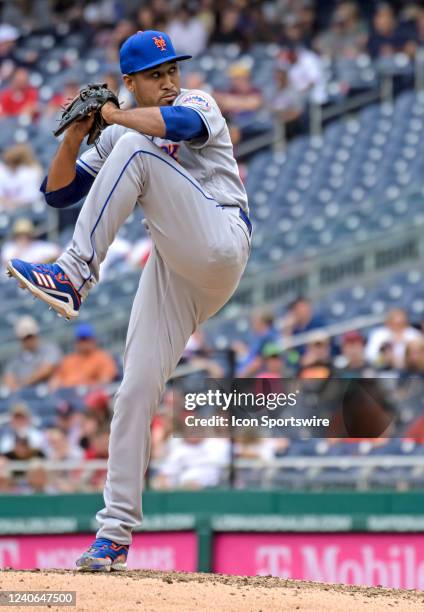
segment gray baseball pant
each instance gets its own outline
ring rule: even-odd
[[[99,277],[99,267],[122,224],[133,211],[136,203],[140,203],[149,226],[154,247],[142,274],[131,312],[125,350],[123,379],[117,393],[110,434],[108,469],[104,492],[105,507],[96,516],[101,526],[96,537],[108,538],[119,544],[130,544],[133,530],[142,520],[141,496],[143,480],[150,456],[150,423],[167,381],[178,363],[190,336],[198,325],[216,313],[230,298],[238,284],[247,262],[250,250],[250,238],[245,223],[239,218],[239,208],[221,208],[186,170],[146,137],[131,130],[118,140],[95,180],[78,218],[71,246],[58,261],[84,299]]]

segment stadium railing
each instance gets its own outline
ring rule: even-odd
[[[314,485],[314,479],[324,468],[332,468],[338,472],[342,473],[349,470],[355,470],[355,479],[345,484],[350,488],[364,490],[375,468],[386,470],[406,468],[408,472],[403,472],[401,476],[392,476],[392,484],[384,483],[388,488],[395,487],[401,482],[408,486],[408,475],[415,478],[420,477],[424,483],[424,455],[417,455],[401,456],[397,454],[392,454],[373,456],[346,455],[342,456],[322,456],[318,455],[299,457],[281,457],[266,461],[262,459],[234,459],[231,464],[223,467],[219,486],[228,486],[230,482],[230,471],[233,475],[241,470],[248,470],[252,473],[260,471],[260,483],[256,484],[262,488],[271,487],[277,474],[289,470],[288,481],[292,477],[295,485],[296,473],[303,472],[302,487]],[[15,473],[22,474],[38,468],[44,469],[50,477],[56,473],[72,475],[76,491],[90,488],[90,477],[99,472],[106,474],[107,460],[71,460],[57,461],[38,459],[27,461],[10,461],[2,466],[2,470],[12,477]],[[150,461],[149,471],[155,473],[160,467],[160,461]],[[334,486],[330,476],[327,483],[318,483],[324,488]],[[95,489],[100,489],[98,484]]]

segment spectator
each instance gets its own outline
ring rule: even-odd
[[[81,86],[80,82],[74,78],[70,78],[63,86],[63,90],[53,95],[43,112],[45,116],[57,118],[58,115],[62,113],[63,107],[68,105],[79,93]]]
[[[184,88],[189,89],[199,89],[211,93],[211,89],[210,85],[206,82],[206,78],[204,73],[200,72],[188,72],[183,76]]]
[[[9,86],[0,93],[0,117],[10,117],[25,114],[33,118],[36,114],[38,110],[38,90],[30,85],[29,74],[28,70],[22,67],[17,67],[11,79]]]
[[[315,31],[317,27],[317,13],[315,5],[315,0],[301,0],[300,5],[298,9],[298,13],[300,17],[303,33],[303,42],[305,46],[310,47]]]
[[[42,432],[31,423],[31,414],[28,407],[23,401],[12,405],[9,411],[9,421],[4,432],[0,438],[0,454],[7,454],[15,449],[17,440],[25,440],[30,448],[39,450],[43,447],[44,437]]]
[[[81,448],[70,441],[64,432],[56,428],[49,428],[46,433],[46,445],[45,450],[47,458],[52,461],[61,462],[83,459],[83,452]],[[81,470],[76,467],[71,469],[68,467],[65,469],[55,469],[51,476],[50,480],[51,486],[59,492],[65,493],[74,491],[80,486],[81,478]]]
[[[65,434],[71,445],[75,446],[79,446],[79,443],[81,435],[81,425],[82,417],[81,412],[78,412],[70,402],[63,400],[58,403],[56,410],[55,427]]]
[[[280,42],[282,46],[293,45],[307,45],[307,38],[306,34],[300,13],[293,12],[284,16],[283,23],[283,34],[282,39]]]
[[[100,388],[96,388],[91,390],[85,395],[84,400],[84,405],[86,409],[92,411],[97,414],[98,420],[100,424],[109,423],[110,400],[110,396],[104,389]]]
[[[22,388],[49,381],[61,359],[61,353],[58,347],[53,343],[41,339],[37,322],[31,316],[24,316],[18,320],[15,326],[15,334],[21,344],[20,350],[15,358],[11,359],[5,369],[2,384],[6,386],[9,390],[13,392]]]
[[[14,222],[12,229],[12,239],[4,243],[1,254],[3,266],[11,259],[16,258],[39,263],[48,263],[56,260],[62,250],[55,243],[44,240],[34,239],[34,233],[35,229],[31,220],[26,218],[21,218]]]
[[[31,149],[27,144],[18,144],[10,147],[3,152],[3,160],[0,164],[0,209],[14,210],[17,208],[27,206],[41,200],[40,191],[39,191],[42,178],[42,170]]]
[[[174,387],[165,391],[159,409],[153,417],[151,425],[151,457],[156,460],[164,458],[168,451],[173,431],[173,425],[174,415],[184,411],[184,395],[178,388]]]
[[[220,13],[218,25],[211,39],[212,43],[229,44],[236,43],[245,49],[248,45],[248,37],[242,26],[242,19],[240,9],[234,5],[228,4]]]
[[[274,72],[275,78],[275,91],[270,106],[272,110],[277,116],[280,121],[286,125],[286,132],[289,137],[295,133],[304,108],[302,97],[289,82],[289,64],[279,61]]]
[[[190,8],[188,4],[182,4],[174,17],[170,22],[167,28],[167,32],[174,44],[177,53],[184,54],[189,54],[195,57],[199,55],[205,50],[207,42],[208,35],[203,22],[198,17]]]
[[[36,457],[41,458],[45,456],[43,452],[38,448],[34,448],[31,446],[29,438],[27,436],[15,435],[14,446],[9,451],[4,453],[4,456],[8,459],[12,461],[27,461],[31,459]]]
[[[107,44],[103,45],[105,49],[105,55],[110,64],[114,64],[119,61],[119,50],[125,40],[133,34],[135,33],[134,22],[128,19],[121,19],[116,25],[109,37]]]
[[[151,5],[153,10],[155,14],[156,22],[162,22],[167,19],[167,17],[169,14],[169,2],[166,0],[152,0]]]
[[[287,316],[283,322],[283,326],[286,333],[294,336],[308,332],[324,326],[324,320],[315,314],[314,315],[312,304],[310,300],[304,297],[298,297],[289,307],[289,311]]]
[[[318,331],[314,334],[315,338],[306,345],[305,351],[301,359],[301,374],[302,378],[325,378],[329,377],[332,370],[331,361],[331,346],[330,339],[323,331]]]
[[[90,410],[82,414],[81,430],[80,433],[79,445],[85,452],[91,447],[93,439],[99,429],[99,421],[97,413]]]
[[[82,323],[76,327],[75,334],[75,351],[63,358],[51,382],[51,390],[65,387],[84,386],[108,383],[114,380],[117,374],[117,368],[114,359],[105,351],[99,348],[96,341],[94,329],[89,323]]]
[[[223,378],[225,373],[223,367],[213,359],[211,357],[212,349],[208,345],[204,336],[201,330],[197,329],[190,337],[188,341],[180,361],[180,364],[188,363],[199,371],[204,371],[209,378]]]
[[[82,425],[84,428],[80,435],[79,446],[84,449],[84,457],[90,459],[107,459],[108,455],[108,448],[110,424],[109,405],[109,396],[101,387],[90,391],[84,398],[84,404],[88,411],[84,414]],[[96,490],[100,488],[106,474],[104,470],[93,473],[90,479],[90,483]]]
[[[407,51],[409,55],[415,55],[417,48],[424,46],[424,5],[417,8],[415,20],[415,33],[411,40],[407,46]]]
[[[236,124],[231,122],[228,119],[227,124],[229,130],[230,138],[232,143],[237,164],[241,180],[245,184],[247,176],[247,168],[246,164],[240,161],[240,156],[238,150],[238,146],[242,141],[242,132],[240,128]]]
[[[388,4],[382,4],[377,7],[373,20],[373,30],[368,41],[368,50],[371,56],[375,58],[391,56],[399,52],[405,51],[408,41],[404,31],[399,27],[392,7]]]
[[[248,51],[249,47],[258,43],[274,43],[278,41],[278,37],[276,34],[276,28],[268,21],[263,8],[263,3],[259,2],[253,2],[246,6],[245,7],[241,14],[241,19],[240,24],[242,29],[243,35],[242,45],[244,50]]]
[[[242,141],[242,133],[239,127],[235,124],[228,121],[227,124],[229,131],[239,172],[240,177],[244,185],[246,182],[248,169],[246,164],[240,161],[240,157],[238,151],[238,146]]]
[[[403,437],[406,439],[413,440],[418,444],[423,445],[424,443],[424,416],[420,416],[414,420],[404,433]]]
[[[214,0],[200,0],[199,6],[197,14],[198,18],[202,23],[208,35],[208,39],[214,31],[216,23],[215,15],[214,10]]]
[[[318,37],[315,45],[319,53],[334,60],[343,59],[353,59],[365,51],[367,42],[367,28],[363,21],[361,21],[357,2],[348,0],[337,5],[333,14],[330,29],[322,34]]]
[[[238,376],[242,378],[245,377],[254,376],[262,365],[261,354],[266,344],[278,341],[278,334],[274,326],[274,316],[270,313],[264,311],[252,314],[251,324],[253,335],[253,340],[250,344],[250,347],[247,347],[241,343],[236,343],[234,348],[242,358],[238,367]]]
[[[109,426],[103,426],[98,429],[94,434],[91,440],[91,443],[89,447],[85,452],[85,459],[108,459],[109,432]]]
[[[256,459],[262,462],[267,462],[271,460],[275,457],[276,443],[276,439],[270,438],[261,438],[255,431],[249,430],[243,430],[242,432],[237,434],[234,440],[233,451],[235,459]]]
[[[4,23],[0,25],[0,82],[1,84],[10,77],[13,72],[16,62],[15,54],[16,52],[16,42],[19,37],[19,33],[17,29],[11,25]]]
[[[376,361],[375,366],[379,373],[395,374],[398,369],[395,356],[393,343],[389,342],[384,342],[380,347]]]
[[[152,30],[156,30],[156,16],[151,6],[147,5],[142,5],[139,9],[136,16],[137,24],[137,29],[143,31]]]
[[[112,2],[109,0],[96,0],[98,1],[84,3],[85,5],[83,12],[84,19],[88,24],[92,24],[94,26],[109,25],[113,25],[121,15],[122,11],[121,12],[120,2]]]
[[[305,48],[297,46],[289,47],[282,51],[279,59],[288,65],[289,86],[302,98],[304,108],[310,103],[318,105],[323,105],[328,101],[327,84],[322,62],[321,58],[314,52]]]
[[[405,352],[407,344],[412,341],[422,339],[422,334],[410,325],[405,311],[401,309],[393,309],[388,314],[386,320],[385,325],[375,329],[370,334],[365,353],[366,359],[372,364],[376,365],[382,360],[381,349],[388,345],[392,347],[394,361],[393,365],[398,369],[403,369],[405,362]]]
[[[12,494],[14,491],[14,486],[9,472],[8,465],[8,460],[5,456],[0,456],[0,494]]]
[[[107,460],[108,458],[109,439],[110,435],[108,426],[101,426],[93,436],[89,447],[85,453],[85,458],[89,460]],[[91,473],[89,481],[90,489],[93,490],[100,490],[103,488],[107,472],[106,467],[102,469],[97,469]]]
[[[31,466],[27,472],[26,477],[25,489],[20,492],[27,494],[54,494],[58,491],[49,482],[49,474],[41,462],[34,459],[31,462]]]
[[[248,137],[258,130],[254,124],[258,119],[257,112],[264,107],[264,100],[261,90],[253,85],[251,81],[251,71],[248,65],[241,62],[237,62],[231,66],[228,72],[230,79],[230,84],[227,91],[217,91],[214,93],[216,101],[225,115],[241,129],[243,137]]]
[[[276,343],[271,342],[266,344],[265,344],[261,352],[262,360],[262,368],[256,376],[258,378],[274,378],[278,379],[283,377],[284,366],[282,358],[282,351],[281,346]]]
[[[81,458],[83,455],[82,451],[80,447],[72,444],[71,443],[65,432],[57,428],[49,428],[46,433],[46,442],[45,451],[48,459],[56,461],[62,461]]]
[[[225,439],[209,438],[189,438],[185,439],[177,438],[173,442],[170,451],[158,469],[158,473],[153,482],[153,488],[166,489],[178,488],[189,489],[199,489],[218,486],[224,474],[224,470],[229,464],[229,454],[230,450],[229,441]]]
[[[408,375],[417,375],[424,378],[424,338],[419,338],[408,343],[406,347],[405,354],[405,373]]]
[[[320,317],[316,315],[313,311],[312,303],[306,297],[299,297],[289,306],[288,311],[282,321],[283,337],[295,340],[297,336],[320,328],[325,325],[325,321]],[[300,357],[305,353],[305,345],[299,345],[294,348],[287,357],[295,366],[299,361]]]
[[[341,344],[341,355],[336,359],[336,364],[340,369],[340,373],[344,376],[355,378],[370,377],[375,373],[373,369],[367,361],[365,357],[365,339],[361,333],[357,331],[352,331],[347,333],[342,337]]]

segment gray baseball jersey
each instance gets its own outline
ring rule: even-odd
[[[82,155],[77,163],[96,177],[79,215],[71,245],[57,261],[84,299],[99,277],[99,267],[119,229],[133,211],[136,203],[140,205],[148,222],[154,246],[143,272],[131,311],[125,351],[123,380],[117,393],[111,428],[108,469],[104,493],[105,507],[96,515],[101,526],[97,535],[121,544],[130,544],[133,529],[142,521],[141,498],[143,480],[150,453],[150,422],[168,379],[178,363],[190,336],[198,325],[216,313],[229,299],[237,287],[250,253],[250,229],[248,220],[240,208],[248,212],[246,194],[239,177],[226,124],[213,98],[200,91],[181,92],[176,102],[190,106],[203,117],[209,131],[205,142],[174,143],[116,126],[107,127],[99,141],[99,153],[93,148]]]
[[[201,117],[208,130],[207,140],[174,142],[156,137],[149,137],[152,141],[182,165],[219,204],[238,205],[248,214],[247,195],[239,175],[228,127],[217,104],[212,96],[200,90],[182,90],[180,94],[175,100],[173,104],[190,108],[197,112]],[[79,165],[93,176],[97,174],[119,138],[128,131],[126,127],[115,125],[106,129],[102,134],[98,144],[99,153],[94,146],[84,153],[78,161]]]

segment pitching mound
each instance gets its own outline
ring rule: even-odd
[[[105,612],[120,610],[124,612],[158,612],[163,611],[188,612],[192,611],[259,612],[295,610],[317,612],[339,611],[344,612],[351,610],[373,612],[395,608],[397,612],[424,610],[424,592],[371,588],[350,587],[286,580],[268,577],[241,577],[206,574],[171,573],[147,571],[131,571],[124,574],[86,574],[69,571],[26,571],[0,570],[0,590],[21,590],[76,591],[77,607],[68,608],[49,606],[50,611],[67,609],[91,612],[98,610]],[[13,606],[15,610],[44,609],[38,608]]]

